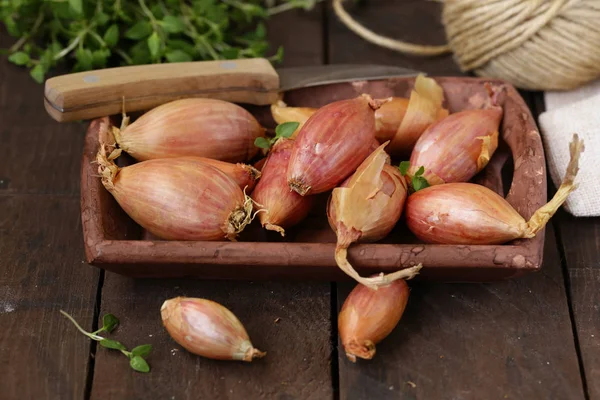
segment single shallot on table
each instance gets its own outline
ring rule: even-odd
[[[569,148],[571,158],[563,181],[553,198],[533,214],[528,222],[502,197],[487,187],[471,183],[451,183],[429,187],[411,194],[407,201],[405,213],[408,227],[417,237],[427,243],[480,245],[487,244],[500,244],[522,238],[533,238],[545,225],[576,187],[574,181],[579,169],[578,165],[580,153],[584,151],[584,144],[575,134]]]
[[[389,274],[366,278],[359,275],[347,260],[347,250],[351,244],[358,241],[369,242],[380,240],[389,234],[400,218],[407,194],[407,186],[404,178],[396,168],[389,165],[390,157],[385,151],[386,142],[377,149],[363,162],[352,176],[340,187],[334,189],[330,198],[327,211],[329,222],[337,237],[335,256],[338,267],[358,282],[375,289],[379,286],[386,285],[395,280],[403,278],[409,279],[416,275],[421,266],[412,267]]]
[[[338,330],[346,355],[350,361],[355,362],[357,357],[365,359],[372,359],[376,351],[375,345],[388,336],[398,323],[402,316],[408,301],[410,291],[405,280],[400,279],[379,287],[378,291],[361,284],[356,286],[345,300],[338,317]]]
[[[236,316],[229,310],[223,306],[210,300],[195,298],[177,297],[164,302],[160,310],[163,324],[170,335],[175,341],[187,350],[194,354],[213,359],[224,360],[236,360],[250,362],[254,359],[264,357],[266,353],[254,348],[244,327]]]
[[[250,197],[245,194],[235,181],[218,169],[197,159],[189,158],[169,158],[144,161],[120,169],[113,161],[120,153],[120,148],[109,152],[107,146],[103,145],[97,155],[97,161],[103,185],[114,197],[124,211],[135,221],[151,233],[160,238],[172,240],[221,240],[227,238],[232,240],[251,222],[253,205]]]

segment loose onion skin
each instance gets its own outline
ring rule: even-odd
[[[376,129],[376,139],[381,143],[385,142],[392,139],[400,126],[408,108],[409,98],[392,97],[390,101],[382,105],[379,109],[375,111]]]
[[[113,133],[120,148],[139,161],[161,158],[169,158],[187,156],[198,156],[232,162],[243,162],[251,159],[258,153],[258,148],[254,146],[254,139],[264,135],[264,130],[252,115],[240,106],[224,101],[213,99],[193,98],[178,100],[164,104],[149,111],[132,123],[120,130],[115,128]]]
[[[164,302],[161,308],[161,315],[163,324],[170,335],[177,343],[192,353],[208,358],[220,360],[236,360],[250,362],[255,358],[262,358],[267,354],[254,348],[243,325],[232,312],[218,303],[204,299],[178,297]]]
[[[288,107],[286,103],[280,100],[276,103],[271,105],[271,113],[273,118],[277,124],[282,124],[288,122],[298,122],[299,125],[289,139],[294,139],[297,135],[306,121],[312,116],[317,109],[309,107]]]
[[[258,180],[261,176],[261,172],[253,166],[240,163],[230,163],[223,161],[201,157],[181,157],[184,158],[188,158],[199,161],[212,166],[223,172],[236,182],[241,189],[249,192],[253,190]]]
[[[384,150],[387,143],[384,143],[365,160],[351,177],[343,183],[342,187],[334,189],[330,198],[327,210],[329,224],[336,233],[337,239],[335,254],[336,263],[343,271],[358,282],[375,289],[379,286],[388,284],[394,280],[402,278],[412,278],[419,270],[421,266],[398,271],[391,274],[368,278],[361,277],[347,260],[347,250],[352,243],[359,241],[364,242],[377,241],[388,235],[400,218],[407,194],[407,184],[398,169],[389,165],[390,158]]]
[[[104,147],[98,154],[97,158],[103,185],[115,198],[124,211],[136,222],[157,237],[172,240],[192,240],[203,241],[228,239],[233,240],[251,220],[252,205],[251,201],[231,178],[216,168],[197,160],[189,159],[160,159],[145,161],[119,169],[111,160],[115,155],[107,156]]]
[[[327,105],[316,111],[303,126],[296,139],[293,147],[287,174],[289,187],[301,195],[316,194],[332,189],[355,171],[361,163],[369,154],[369,148],[375,136],[375,126],[374,111],[381,105],[365,94],[354,99],[338,101]]]
[[[376,352],[375,345],[389,335],[401,319],[408,301],[410,291],[406,282],[401,279],[375,290],[363,285],[359,284],[354,288],[345,301],[338,316],[338,331],[347,356],[350,361],[356,362],[356,357],[367,359],[372,359]]]
[[[293,226],[302,221],[309,213],[314,203],[314,196],[301,196],[289,188],[287,181],[287,170],[294,142],[293,140],[279,139],[271,150],[262,170],[262,177],[251,196],[257,209],[262,211],[258,213],[258,217],[263,227],[269,230],[278,231],[283,237],[286,229]]]
[[[408,198],[405,211],[406,221],[409,228],[418,238],[427,243],[454,244],[470,244],[477,245],[505,243],[515,239],[534,237],[545,225],[576,187],[574,180],[578,171],[579,154],[585,149],[581,140],[575,134],[570,146],[571,159],[564,180],[552,199],[534,213],[528,222],[503,198],[493,191],[483,186],[471,183],[451,183],[433,186],[417,191]]]

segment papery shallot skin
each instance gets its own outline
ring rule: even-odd
[[[191,156],[206,157],[231,162],[243,162],[251,159],[257,154],[258,150],[253,141],[264,134],[264,130],[250,113],[238,105],[221,100],[200,98],[178,100],[164,104],[149,111],[115,135],[119,146],[137,160]]]
[[[405,280],[401,279],[374,290],[364,285],[360,284],[355,287],[344,302],[338,317],[338,331],[347,356],[352,362],[356,362],[356,357],[367,359],[372,359],[376,352],[375,345],[389,335],[401,319],[408,301],[410,291]]]
[[[176,240],[222,240],[226,238],[234,239],[238,226],[234,227],[230,224],[241,224],[246,220],[248,213],[248,202],[239,186],[228,176],[216,168],[196,160],[186,159],[157,159],[137,163],[120,169],[110,180],[103,179],[103,183],[126,213],[135,221],[151,233],[163,239]]]
[[[302,195],[322,193],[333,188],[354,172],[370,153],[371,145],[375,136],[375,125],[374,110],[379,106],[369,97],[364,95],[353,99],[338,101],[327,105],[316,111],[303,126],[296,139],[293,147],[287,174],[288,182],[291,189]]]
[[[421,240],[427,243],[476,245],[493,244],[501,244],[524,236],[527,223],[521,215],[502,197],[486,187],[471,183],[450,183],[441,185],[432,186],[418,191],[409,196],[404,212],[409,229]]]
[[[493,106],[489,108],[468,110],[455,113],[434,123],[420,137],[411,153],[409,175],[414,174],[422,165],[425,169],[423,176],[431,185],[456,182],[467,182],[485,167],[498,146],[499,126],[504,112],[500,106]]]
[[[375,111],[376,127],[376,139],[381,143],[392,139],[400,126],[408,108],[409,100],[408,98],[393,97],[390,101],[383,104],[379,109]]]
[[[374,242],[383,239],[389,234],[396,224],[402,214],[407,196],[408,191],[406,181],[397,168],[387,164],[383,166],[380,176],[383,184],[381,190],[386,195],[392,199],[386,206],[382,213],[385,217],[371,219],[368,225],[363,226],[360,230],[360,237],[357,242]],[[341,222],[337,220],[336,209],[335,202],[332,202],[330,197],[328,204],[328,210],[327,215],[330,226],[334,231],[338,232],[338,228]],[[350,179],[346,179],[339,187],[347,187]]]
[[[250,362],[255,358],[263,358],[266,354],[254,348],[243,325],[233,313],[222,305],[206,299],[178,297],[164,302],[161,308],[161,315],[163,324],[170,335],[176,342],[192,353],[212,359],[223,360],[237,360]]]
[[[287,170],[294,140],[280,139],[273,147],[262,169],[262,175],[260,180],[251,196],[256,203],[255,207],[264,211],[258,212],[258,217],[263,227],[280,232],[283,236],[284,230],[295,225],[303,220],[309,213],[314,203],[314,196],[301,196],[289,188],[287,181]]]

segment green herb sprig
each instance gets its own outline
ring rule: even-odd
[[[110,333],[118,326],[119,320],[112,314],[105,314],[103,317],[103,327],[94,332],[87,332],[75,321],[73,317],[61,309],[60,312],[72,322],[79,331],[91,339],[96,341],[102,346],[106,348],[118,350],[130,359],[130,367],[136,371],[146,373],[150,371],[150,367],[145,359],[150,353],[153,347],[149,344],[141,345],[134,348],[130,351],[127,350],[125,346],[116,340],[108,339],[98,335],[98,334],[103,332]]]
[[[415,192],[430,186],[426,178],[422,176],[424,174],[425,170],[424,166],[421,166],[415,173],[411,178],[411,186]],[[410,161],[403,161],[399,164],[398,168],[400,172],[403,176],[406,176],[410,167]]]
[[[31,77],[42,83],[47,74],[60,64],[66,64],[75,71],[82,71],[120,65],[135,65],[152,63],[263,57],[268,51],[265,22],[271,15],[294,8],[312,9],[319,0],[287,0],[276,3],[271,0],[193,0],[187,1],[169,0],[0,0],[0,22],[4,23],[9,34],[18,39],[7,51],[9,60],[15,64],[29,68]],[[269,59],[278,62],[283,56],[283,49],[279,48]]]
[[[269,149],[281,138],[288,138],[292,136],[294,132],[299,126],[299,122],[285,122],[277,126],[275,130],[276,135],[271,138],[259,137],[255,139],[254,144],[257,147],[263,149]]]

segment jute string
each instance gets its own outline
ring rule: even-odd
[[[341,21],[351,30],[366,40],[377,45],[403,53],[422,56],[435,56],[453,52],[455,59],[463,71],[472,71],[481,76],[504,79],[520,88],[538,90],[566,90],[575,88],[600,77],[600,0],[437,0],[443,3],[442,22],[445,27],[448,44],[435,46],[414,44],[380,35],[360,24],[343,7],[344,0],[333,0],[334,11]]]

